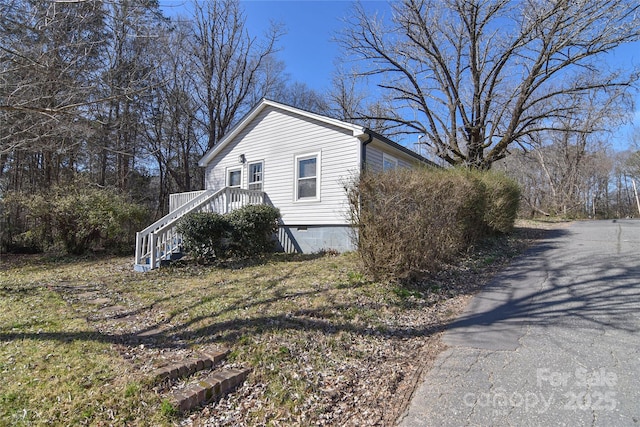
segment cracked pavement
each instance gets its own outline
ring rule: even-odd
[[[574,222],[567,228],[552,230],[545,240],[496,276],[488,286],[472,300],[462,315],[450,325],[443,339],[449,347],[441,354],[416,391],[408,410],[398,422],[402,427],[445,426],[627,426],[640,425],[640,333],[640,221],[636,220]]]

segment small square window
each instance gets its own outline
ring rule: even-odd
[[[398,163],[397,159],[393,157],[383,153],[383,171],[387,171],[389,170],[396,169],[398,165]]]
[[[235,170],[229,170],[228,175],[228,181],[227,186],[229,187],[240,188],[241,184],[241,172],[240,168]]]

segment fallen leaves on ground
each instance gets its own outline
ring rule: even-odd
[[[253,372],[243,386],[220,400],[181,418],[168,419],[168,423],[203,426],[304,425],[393,425],[406,407],[420,379],[444,347],[439,338],[447,324],[461,312],[473,294],[483,287],[495,273],[542,235],[538,229],[522,228],[511,238],[496,239],[438,274],[412,284],[370,282],[359,271],[356,255],[295,256],[279,255],[248,263],[231,263],[221,266],[199,266],[183,262],[145,274],[131,272],[130,259],[111,259],[79,266],[71,263],[39,271],[34,280],[60,294],[70,309],[110,342],[132,374],[132,378],[140,381],[156,368],[190,357],[200,348],[212,345],[231,349],[231,354],[225,363],[229,367],[253,367]],[[30,265],[17,257],[13,265],[15,272]]]

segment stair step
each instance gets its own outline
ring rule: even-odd
[[[181,252],[174,252],[165,259],[158,259],[157,264],[161,266],[167,266],[171,264],[171,262],[179,260],[183,258],[184,254]],[[134,264],[134,272],[147,272],[153,269],[148,259],[146,263]]]
[[[177,363],[157,369],[153,374],[153,383],[159,383],[168,380],[174,380],[186,377],[200,371],[211,368],[226,358],[229,353],[229,350],[203,350],[198,352],[198,357],[187,359]]]
[[[145,263],[147,264],[134,264],[134,271],[137,272],[146,272],[151,270],[152,269],[149,263]]]
[[[172,252],[169,257],[169,260],[172,261],[180,260],[184,255],[182,251],[178,251],[176,252]]]
[[[182,413],[187,412],[196,407],[201,406],[228,393],[244,382],[252,369],[220,369],[208,374],[204,372],[187,382],[184,387],[173,391],[168,394],[168,399],[175,408]],[[192,357],[171,365],[159,368],[152,373],[152,383],[161,384],[163,388],[171,384],[177,384],[178,380],[189,377],[201,371],[212,369],[228,356],[230,350],[208,349],[196,351],[196,357]]]
[[[189,384],[183,389],[177,390],[171,393],[170,400],[177,410],[183,413],[187,412],[196,407],[201,406],[211,401],[216,400],[232,391],[238,386],[244,382],[252,369],[228,369],[217,371],[202,379],[195,383]]]

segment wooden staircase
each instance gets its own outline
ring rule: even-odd
[[[215,212],[224,214],[247,205],[264,204],[264,192],[236,188],[226,187],[216,191],[210,190],[188,193],[186,201],[170,213],[136,234],[136,244],[134,270],[144,272],[158,267],[164,262],[179,258],[182,253],[182,238],[176,230],[177,223],[182,216],[195,212]]]

